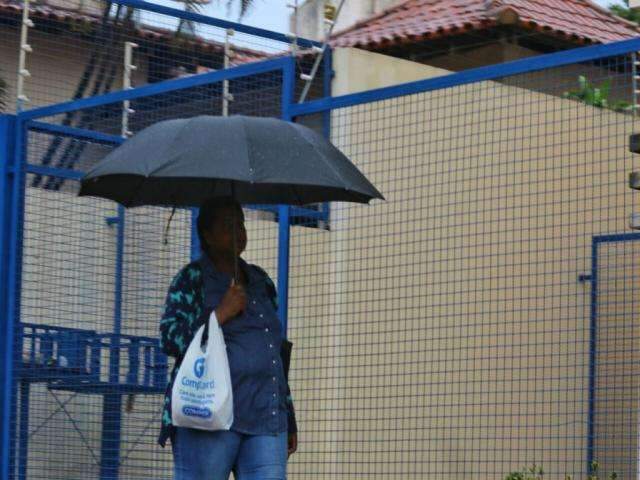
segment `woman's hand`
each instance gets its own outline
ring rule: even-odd
[[[295,433],[289,433],[288,436],[288,456],[296,452],[297,448],[297,434]]]
[[[246,293],[242,285],[236,283],[232,280],[231,286],[224,295],[219,305],[215,310],[216,316],[220,325],[224,325],[228,321],[243,311],[246,307],[247,298]]]

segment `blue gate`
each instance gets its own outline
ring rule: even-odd
[[[47,458],[50,474],[73,475],[111,479],[136,475],[136,465],[122,473],[123,467],[157,431],[159,396],[165,392],[168,370],[167,359],[160,349],[154,318],[171,275],[199,251],[191,210],[177,211],[166,246],[159,237],[165,214],[157,208],[130,211],[96,200],[81,200],[74,195],[83,172],[123,140],[118,134],[119,106],[126,100],[139,112],[137,130],[161,118],[207,113],[201,103],[219,97],[223,80],[233,85],[237,102],[259,90],[265,107],[261,114],[290,118],[288,111],[294,87],[295,62],[291,56],[27,111],[2,117],[2,137],[12,141],[4,146],[1,164],[6,181],[0,210],[6,234],[2,236],[3,266],[3,358],[11,368],[3,369],[3,405],[2,478],[31,478],[29,471],[41,469],[37,456],[52,456],[51,436],[71,431],[77,434],[73,444],[83,460],[63,458],[57,467],[53,458]],[[318,219],[321,213],[311,209],[254,205],[247,208],[278,222],[276,242],[279,254],[273,268],[278,274],[281,322],[286,330],[288,252],[291,217]],[[69,112],[91,112],[91,129],[71,127],[59,121]],[[63,154],[51,157],[49,151],[57,142]],[[142,408],[142,419],[135,420],[135,412]],[[95,417],[87,422],[87,411]],[[135,431],[126,431],[127,422]],[[155,237],[157,245],[148,245]]]
[[[2,380],[1,478],[154,478],[170,476],[171,454],[155,447],[155,428],[168,366],[158,350],[155,329],[163,294],[172,274],[197,251],[190,210],[178,212],[165,243],[161,240],[168,213],[161,209],[123,210],[110,203],[75,197],[79,176],[119,142],[119,116],[124,100],[141,114],[134,130],[165,118],[211,113],[222,93],[220,82],[231,81],[238,105],[255,104],[249,114],[276,116],[317,125],[378,185],[389,201],[367,207],[337,206],[328,210],[251,207],[252,255],[278,277],[282,323],[287,327],[287,311],[295,320],[288,329],[297,346],[293,370],[301,443],[291,466],[292,476],[431,479],[500,478],[527,465],[540,464],[555,478],[587,476],[593,461],[628,478],[637,474],[640,431],[639,361],[635,323],[636,235],[601,236],[602,232],[624,232],[635,201],[624,180],[634,164],[626,141],[636,127],[637,55],[640,39],[558,53],[356,93],[295,103],[296,59],[283,57],[1,117],[0,202],[2,269],[0,276]],[[610,96],[633,105],[620,111],[575,90],[586,73],[610,85]],[[70,111],[84,112],[91,128],[69,127],[62,119]],[[591,269],[592,289],[575,279]],[[296,222],[325,228],[291,230]],[[289,269],[289,249],[296,263]]]

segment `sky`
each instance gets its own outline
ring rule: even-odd
[[[288,24],[288,19],[291,9],[286,6],[288,2],[293,3],[293,0],[254,0],[254,6],[246,16],[242,19],[241,23],[282,33],[288,33],[289,29]],[[229,15],[227,15],[226,0],[212,0],[212,3],[203,7],[202,13],[209,15],[234,21],[238,20],[237,9]],[[151,0],[152,3],[162,4],[168,6],[180,8],[183,6],[180,3],[172,0]],[[606,8],[610,3],[621,3],[620,0],[595,0],[596,3]],[[239,0],[233,0],[236,6]],[[300,5],[304,0],[299,0]],[[333,0],[337,3],[339,0]]]

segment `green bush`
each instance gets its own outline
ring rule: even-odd
[[[506,476],[504,480],[542,480],[544,473],[542,467],[535,465],[524,469],[518,472],[512,472]]]
[[[543,480],[544,472],[542,467],[534,464],[532,467],[529,467],[517,472],[512,472],[505,477],[504,480]],[[593,461],[590,465],[590,471],[587,480],[601,480],[599,476],[599,465],[597,461]],[[611,472],[606,478],[606,480],[620,480],[620,478],[616,472]],[[574,478],[570,475],[565,475],[565,480],[574,480]],[[605,480],[605,476],[601,479]]]
[[[629,111],[634,107],[629,103],[621,100],[613,101],[609,99],[611,88],[611,82],[609,78],[598,86],[592,84],[584,75],[579,75],[578,80],[579,88],[564,93],[564,98],[572,99],[599,108],[603,108],[618,111]]]

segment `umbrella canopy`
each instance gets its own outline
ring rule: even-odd
[[[373,198],[384,199],[380,193],[348,159],[332,144],[310,129],[301,125],[272,118],[237,116],[225,117],[200,116],[192,118],[162,121],[143,130],[110,153],[83,177],[79,195],[112,199],[127,207],[149,205],[183,207],[198,206],[210,197],[234,197],[239,203],[304,204],[328,201],[343,201],[367,203]]]

